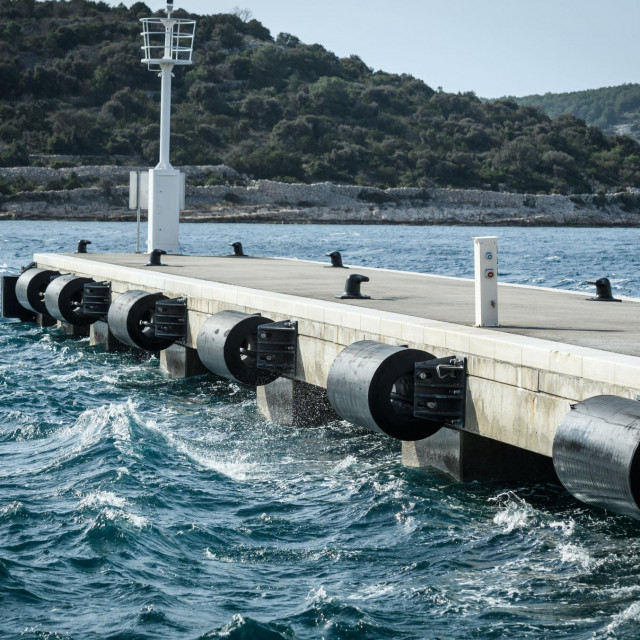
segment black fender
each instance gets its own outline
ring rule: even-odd
[[[618,513],[640,520],[640,402],[611,395],[593,397],[575,405],[559,426],[553,441],[553,465],[562,484],[574,497],[585,503]]]
[[[83,326],[89,325],[96,321],[98,317],[90,317],[82,314],[82,305],[84,293],[84,284],[94,283],[93,279],[70,274],[61,276],[52,281],[46,289],[44,299],[45,305],[50,315],[57,320],[68,323],[72,325]]]
[[[31,268],[23,272],[19,277],[16,283],[15,293],[19,303],[26,309],[35,313],[46,315],[50,315],[45,304],[45,294],[46,290],[54,278],[60,277],[60,272],[38,268]]]
[[[433,355],[425,351],[393,346],[374,341],[365,340],[354,343],[341,352],[331,366],[327,384],[328,398],[336,413],[348,421],[371,430],[384,433],[394,438],[405,441],[419,440],[431,436],[443,426],[443,422],[414,417],[414,363],[434,359]]]
[[[151,351],[160,351],[166,349],[174,343],[176,339],[156,337],[154,328],[155,316],[155,303],[160,300],[165,300],[169,297],[159,293],[153,293],[137,290],[131,290],[121,295],[110,305],[107,317],[107,322],[110,330],[117,339],[127,345]]]
[[[207,319],[200,329],[197,338],[197,352],[204,366],[213,373],[222,377],[252,386],[261,386],[274,381],[281,375],[276,370],[258,369],[256,353],[257,347],[257,327],[273,321],[258,315],[247,314],[239,311],[226,310],[217,313]]]

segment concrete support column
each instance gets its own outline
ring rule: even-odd
[[[90,326],[90,346],[101,346],[105,352],[114,352],[127,350],[129,348],[117,339],[110,331],[107,323],[103,321],[98,321]]]
[[[297,426],[317,426],[332,420],[340,420],[329,403],[325,389],[301,381],[284,378],[280,378],[273,382],[257,388],[257,399],[259,411],[265,418],[284,425]]]
[[[55,326],[57,321],[52,317],[48,315],[44,314],[36,313],[35,316],[35,321],[38,326],[43,327],[50,327]]]
[[[558,482],[551,458],[469,432],[443,428],[427,439],[411,442],[403,442],[402,453],[402,462],[406,467],[430,467],[463,482],[478,481],[525,481]]]
[[[60,331],[64,335],[68,336],[72,336],[85,337],[90,335],[90,325],[73,325],[69,323],[65,322],[58,321],[57,326]]]
[[[209,372],[202,363],[198,355],[197,350],[180,344],[173,344],[167,349],[160,352],[160,365],[169,375],[173,379],[181,379],[205,374]]]

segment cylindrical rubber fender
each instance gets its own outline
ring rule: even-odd
[[[426,438],[438,431],[443,422],[414,417],[413,397],[414,393],[414,363],[434,359],[433,355],[424,351],[393,346],[373,341],[366,340],[353,343],[342,351],[332,364],[328,377],[327,388],[328,398],[336,413],[346,420],[377,432],[381,432],[399,440],[412,441]]]
[[[261,386],[272,382],[279,377],[279,373],[271,370],[259,369],[257,365],[257,327],[273,321],[259,315],[251,315],[238,311],[226,310],[217,313],[207,319],[200,329],[197,338],[197,352],[202,362],[208,370],[219,376],[252,386]]]
[[[40,314],[49,315],[44,299],[46,290],[53,279],[61,275],[56,271],[37,268],[31,268],[23,272],[17,280],[15,290],[16,296],[20,304],[27,310]]]
[[[82,303],[85,284],[95,282],[90,278],[76,276],[72,274],[67,274],[59,277],[52,281],[45,291],[44,301],[49,314],[57,320],[74,325],[89,325],[96,321],[98,317],[90,317],[82,314]]]
[[[556,472],[562,484],[571,494],[582,502],[640,520],[639,500],[640,496],[640,402],[615,396],[604,395],[593,397],[574,406],[561,423],[556,433],[553,444],[553,461]]]
[[[130,290],[121,295],[110,305],[107,317],[107,322],[110,330],[117,339],[127,345],[151,351],[158,351],[166,349],[174,343],[174,339],[156,337],[154,325],[155,315],[155,305],[157,301],[169,299],[161,293],[153,293],[137,290]]]

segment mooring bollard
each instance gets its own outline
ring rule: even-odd
[[[369,282],[369,277],[358,274],[351,274],[346,281],[344,294],[334,296],[339,299],[370,299],[370,296],[363,295],[360,290],[361,284],[363,282]]]
[[[613,298],[611,284],[608,278],[604,277],[594,281],[588,281],[588,284],[596,286],[596,296],[588,299],[590,301],[620,302],[622,300]]]
[[[229,244],[233,249],[234,253],[231,255],[241,257],[247,256],[246,255],[243,250],[243,247],[241,242],[235,242]]]
[[[167,251],[160,249],[154,249],[149,255],[149,262],[144,266],[162,266],[161,261],[161,256],[166,255]]]
[[[92,244],[90,240],[85,240],[83,239],[78,242],[77,250],[76,253],[81,254],[87,253],[87,248],[86,250],[87,245]]]
[[[342,257],[340,251],[330,252],[324,254],[331,259],[331,263],[330,267],[335,268],[345,268],[342,262]]]

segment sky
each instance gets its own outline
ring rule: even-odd
[[[341,57],[355,54],[374,70],[410,74],[423,80],[434,89],[441,87],[447,92],[472,91],[484,98],[567,92],[640,82],[640,2],[636,0],[367,0],[324,0],[313,2],[306,0],[174,0],[175,6],[191,13],[203,15],[233,12],[235,8],[247,10],[276,36],[282,32],[293,34],[306,43],[318,43]],[[153,11],[165,7],[163,0],[145,0]],[[109,4],[117,5],[121,0],[109,0]],[[127,7],[135,0],[125,0]]]

